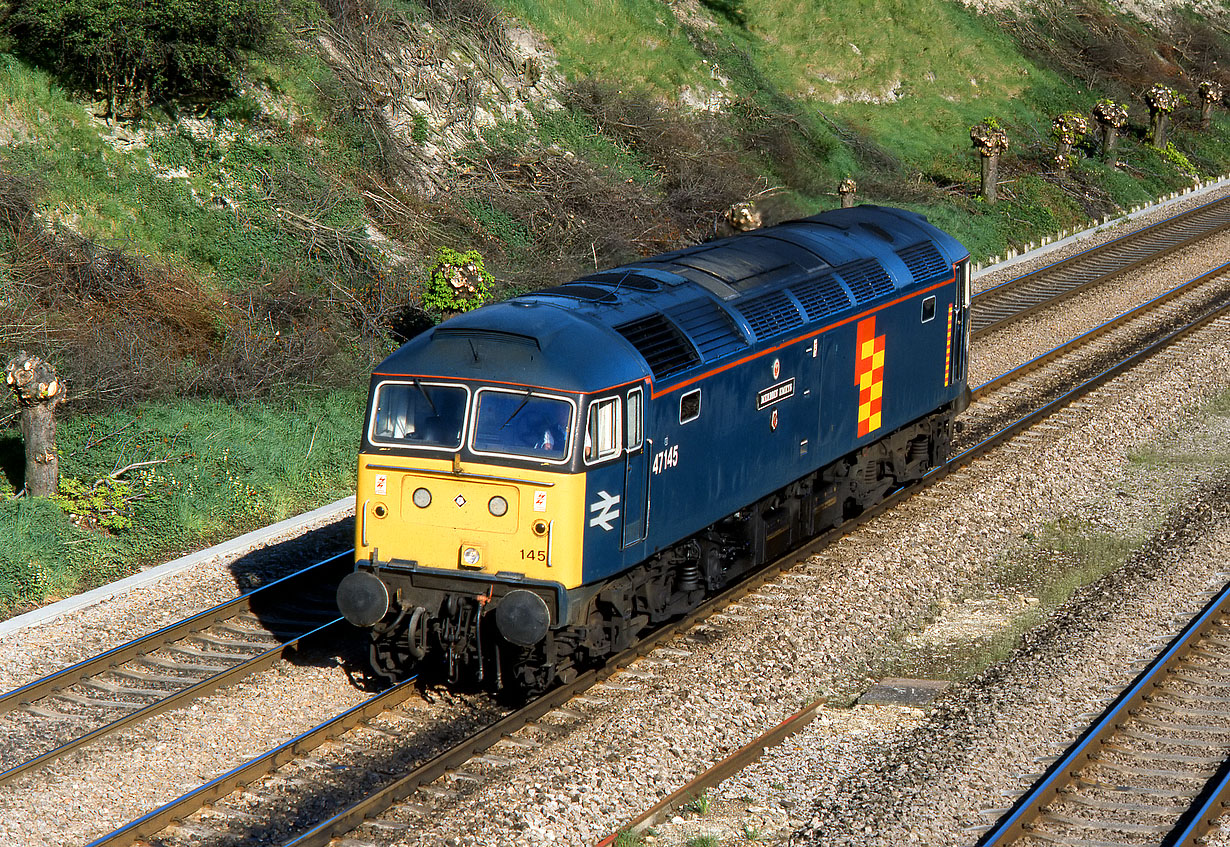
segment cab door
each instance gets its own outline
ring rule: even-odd
[[[626,442],[623,503],[624,507],[623,536],[623,547],[628,547],[645,539],[647,519],[648,464],[644,447],[644,391],[639,385],[628,392],[624,406],[626,414],[625,428]]]

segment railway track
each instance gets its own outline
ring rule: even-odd
[[[305,794],[320,799],[322,780],[331,766],[312,752],[326,741],[339,741],[361,750],[362,742],[352,738],[378,716],[386,715],[410,693],[403,684],[297,738],[95,842],[90,847],[144,842],[162,847],[192,844],[265,843],[299,847],[326,845],[367,823],[372,830],[414,828],[414,821],[431,816],[438,803],[447,802],[520,760],[525,727],[552,734],[551,723],[560,724],[564,733],[593,686],[735,602],[755,592],[804,557],[830,543],[837,536],[891,508],[919,489],[908,489],[841,529],[817,538],[624,653],[612,661],[470,735],[460,743],[405,769],[404,773],[383,775],[358,800],[342,802],[313,822],[298,821],[291,835],[272,837],[266,821],[277,816],[276,808],[261,813],[259,804],[284,805],[286,793],[267,790],[253,780],[290,762]],[[1180,286],[1145,309],[1064,346],[1068,354],[1091,346],[1094,341],[1161,311],[1164,331],[1139,334],[1100,353],[1080,384],[1031,406],[992,435],[978,440],[953,459],[950,468],[964,465],[1038,421],[1228,312],[1227,297],[1217,285],[1230,282],[1230,267],[1224,267]],[[995,386],[997,390],[1058,365],[1060,354],[1054,351],[1032,367],[1021,369]],[[246,807],[222,801],[245,785]],[[372,820],[395,805],[399,809],[391,819]],[[1173,326],[1178,312],[1188,315],[1177,329]],[[749,755],[764,749],[762,743],[749,745]],[[928,484],[943,476],[940,470],[923,484]],[[190,819],[187,828],[171,824]],[[255,827],[245,817],[260,821]]]
[[[971,338],[1016,321],[1135,268],[1193,244],[1230,226],[1230,196],[1204,205],[1072,256],[1066,259],[977,294],[971,299]]]
[[[0,695],[0,715],[6,725],[0,750],[0,785],[5,784],[74,750],[172,708],[176,708],[270,666],[311,640],[341,630],[344,621],[337,615],[330,586],[334,586],[349,564],[346,554],[339,554],[239,597]]]
[[[338,622],[332,611],[332,596],[327,590],[312,614],[272,634],[252,622],[274,623],[274,617],[253,614],[250,599],[239,598],[237,611],[204,613],[133,643],[0,697],[0,715],[29,729],[64,737],[35,757],[4,757],[5,747],[0,744],[0,784],[98,738],[197,697],[269,665],[300,644],[303,636],[328,634]],[[274,813],[260,810],[261,796],[251,786],[267,774],[312,793],[320,786],[314,775],[348,769],[311,753],[323,744],[359,734],[389,735],[381,726],[411,690],[400,685],[264,754],[137,821],[93,843],[102,845],[145,839],[154,844],[247,842]],[[392,805],[412,799],[408,808],[429,813],[433,801],[452,792],[436,783],[469,783],[515,759],[514,726],[531,725],[544,715],[568,716],[568,701],[679,632],[672,628],[541,700],[457,745],[383,782],[383,786],[360,801],[321,817],[288,839],[273,839],[269,843],[324,844]],[[975,327],[980,334],[1015,318],[992,319],[994,305],[1022,280],[1036,293],[1019,301],[1017,318],[1160,255],[1143,249],[1171,251],[1220,229],[1230,218],[1230,201],[1220,201],[1180,216],[1179,235],[1164,235],[1160,224],[1143,231],[1148,236],[1127,236],[1100,248],[1116,253],[1117,258],[1098,261],[1093,250],[1072,258],[1067,287],[1053,284],[1050,301],[1037,302],[1038,283],[1048,275],[1041,271],[978,295],[972,304]],[[678,626],[683,628],[752,592],[808,552],[830,542],[821,537],[744,584],[707,604]],[[1078,396],[1079,389],[1038,408],[998,435],[978,436],[961,461],[968,461]],[[1057,354],[1044,361],[1034,360],[1009,379],[979,388],[981,400],[1007,388],[1028,374],[1044,371]],[[207,806],[213,823],[167,828]],[[245,786],[243,806],[222,802]],[[497,744],[512,748],[513,757],[485,752]],[[288,779],[275,776],[291,762],[297,775]],[[1104,326],[1080,344],[1089,344],[1112,329]],[[1100,273],[1075,272],[1080,259]],[[896,499],[867,514],[866,520],[900,501]],[[344,554],[329,561],[345,571]],[[1089,381],[1110,379],[1113,374],[1105,370]],[[167,647],[178,638],[186,650]],[[285,803],[284,791],[275,802]]]
[[[988,832],[978,842],[979,847],[1052,845],[1139,844],[1194,847],[1226,811],[1222,804],[1230,793],[1230,585],[1226,586]]]

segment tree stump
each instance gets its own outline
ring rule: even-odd
[[[720,218],[715,224],[715,236],[719,238],[728,237],[760,228],[763,224],[763,216],[752,201],[743,201],[732,205],[725,210]]]
[[[988,204],[997,202],[998,167],[1000,154],[1008,148],[1008,137],[995,118],[989,118],[970,128],[970,137],[974,147],[981,158],[981,195]]]
[[[63,400],[64,391],[51,364],[22,351],[8,362],[5,380],[16,396],[21,412],[21,428],[26,458],[25,475],[25,491],[27,496],[44,497],[59,493],[58,457],[55,444],[56,427],[54,414],[56,406]]]
[[[855,203],[855,196],[858,188],[857,183],[852,177],[847,176],[839,185],[837,190],[840,197],[840,202],[841,208],[852,208]]]

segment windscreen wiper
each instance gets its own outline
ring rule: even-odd
[[[417,379],[413,379],[412,383],[424,397],[427,401],[434,415],[438,417],[439,413],[435,406],[429,394],[423,386],[419,382]]]
[[[532,391],[527,391],[524,398],[517,407],[500,427],[501,430],[505,428],[522,410],[525,407],[532,395]]]

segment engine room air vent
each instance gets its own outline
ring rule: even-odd
[[[535,294],[562,296],[597,302],[601,301],[616,302],[619,298],[611,289],[582,284],[567,284],[559,286],[541,290]]]
[[[628,340],[646,360],[656,378],[662,378],[683,371],[699,363],[700,359],[695,349],[666,317],[658,312],[639,319],[615,326],[615,330]]]
[[[695,344],[705,361],[710,361],[747,347],[746,341],[725,311],[708,298],[700,298],[672,309],[669,314]]]
[[[608,271],[589,275],[584,281],[595,281],[614,285],[614,290],[627,289],[644,292],[658,291],[662,286],[658,281],[639,275],[632,271]]]
[[[759,341],[779,335],[803,324],[803,319],[795,305],[783,291],[778,290],[761,295],[740,303],[735,304],[735,308],[745,317],[751,326]]]
[[[846,309],[851,305],[849,296],[838,280],[830,273],[821,277],[789,288],[789,290],[803,306],[809,321],[817,321],[827,316]]]
[[[893,292],[894,286],[891,279],[877,259],[863,259],[843,265],[836,270],[849,286],[855,298],[856,303],[861,304],[878,298]]]
[[[906,264],[916,281],[922,281],[937,276],[950,273],[951,269],[934,245],[929,242],[921,242],[909,247],[903,248],[897,252],[898,257]]]

